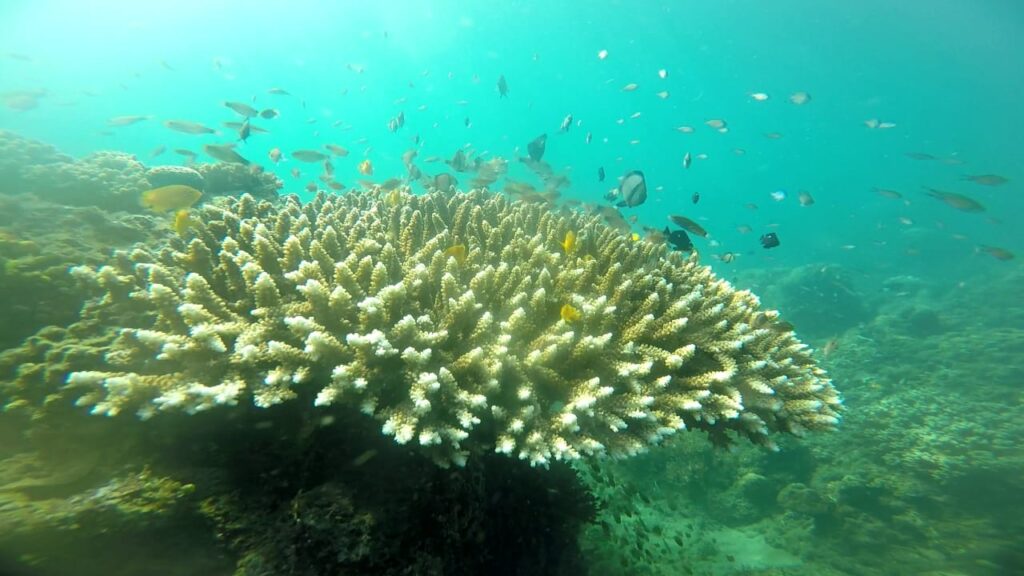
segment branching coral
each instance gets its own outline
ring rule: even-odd
[[[839,396],[805,347],[772,311],[759,311],[758,298],[714,277],[710,270],[661,246],[633,241],[588,215],[553,213],[539,205],[514,202],[486,193],[413,195],[394,192],[318,197],[304,207],[292,198],[277,206],[245,196],[201,208],[192,238],[157,252],[141,246],[99,268],[77,267],[73,273],[103,294],[82,313],[99,327],[119,327],[119,338],[104,353],[108,370],[71,373],[64,392],[99,415],[135,411],[145,418],[166,410],[193,412],[249,401],[262,408],[297,399],[320,406],[351,405],[376,418],[397,442],[417,444],[442,465],[463,463],[474,451],[493,450],[538,463],[605,453],[619,457],[634,454],[687,427],[702,429],[723,440],[728,430],[769,446],[769,433],[833,429],[839,417]],[[572,230],[578,239],[567,254],[560,242]],[[559,312],[567,303],[578,312],[567,319]]]

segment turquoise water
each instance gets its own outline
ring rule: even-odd
[[[633,231],[669,225],[666,215],[679,213],[699,222],[711,235],[693,239],[702,261],[740,288],[752,288],[770,306],[799,315],[795,330],[818,349],[834,338],[842,345],[823,361],[848,399],[847,427],[806,447],[823,468],[821,485],[842,477],[836,451],[861,449],[864,460],[878,438],[865,433],[867,414],[884,418],[883,402],[967,403],[962,393],[999,405],[1002,439],[1020,432],[1023,328],[1019,291],[1024,240],[1016,220],[1024,211],[1021,129],[1024,125],[1024,7],[1011,0],[806,1],[552,2],[467,3],[454,1],[330,2],[93,2],[8,0],[0,5],[0,95],[39,91],[35,108],[0,107],[0,128],[52,145],[77,158],[99,150],[127,151],[148,166],[185,163],[174,148],[201,152],[201,145],[234,142],[237,136],[221,122],[241,120],[221,102],[236,101],[281,111],[279,118],[251,120],[270,132],[254,134],[235,150],[283,180],[282,192],[312,198],[304,186],[320,174],[320,165],[290,159],[291,151],[337,144],[351,150],[347,158],[333,158],[337,179],[350,187],[406,175],[402,153],[416,147],[420,169],[431,175],[451,170],[427,156],[446,158],[468,144],[482,156],[510,159],[509,178],[542,185],[519,161],[533,137],[548,133],[545,161],[572,179],[561,198],[600,204],[622,174],[640,168],[650,189],[646,204],[621,211],[637,218]],[[954,563],[953,529],[943,524],[904,545],[914,571],[902,571],[897,552],[878,553],[893,563],[857,569],[857,551],[844,561],[834,541],[817,554],[779,538],[772,542],[783,560],[743,568],[713,550],[690,565],[709,574],[1015,574],[1024,569],[1011,544],[997,542],[971,562]],[[976,502],[940,515],[924,508],[986,485],[984,479],[963,476],[954,488],[940,482],[918,510],[910,488],[882,497],[900,500],[872,545],[886,551],[885,533],[899,524],[891,518],[916,516],[921,524],[981,523],[1007,531],[1023,529]],[[670,499],[672,481],[691,489],[699,478],[738,482],[748,473],[771,478],[768,464],[750,453],[711,455],[732,471],[679,471],[680,464],[648,464],[662,476],[655,498]],[[796,513],[771,507],[729,518],[733,529],[750,532],[714,550],[741,550]],[[925,194],[925,187],[966,195],[985,206],[979,214],[960,211]],[[1001,457],[1012,464],[993,472],[1013,489],[1024,475],[1018,438]],[[164,120],[194,121],[221,130],[217,135],[186,135],[162,127]],[[621,573],[686,573],[648,558]],[[684,503],[692,517],[715,518],[713,504]],[[130,126],[110,127],[107,119],[129,114],[150,117]],[[642,486],[652,477],[626,462],[622,474]],[[999,175],[1008,181],[992,187],[965,179],[969,175]],[[936,324],[899,331],[923,313],[936,315]],[[834,296],[827,270],[838,270],[845,299]],[[777,232],[782,246],[766,251],[757,237]],[[948,415],[927,420],[941,439]],[[974,543],[990,537],[963,527],[961,537]],[[392,133],[387,121],[404,112],[405,126]],[[727,121],[726,134],[704,124],[712,118]],[[370,159],[374,176],[359,175],[357,164]],[[510,88],[501,99],[495,84],[502,75]],[[983,427],[978,413],[952,413]],[[286,159],[275,165],[267,156],[278,147]],[[814,205],[800,206],[799,191],[811,193]],[[864,306],[848,318],[833,308]],[[811,95],[804,105],[789,100],[798,91]],[[886,198],[874,189],[898,190],[902,198]],[[558,127],[569,113],[574,123],[564,134]],[[841,533],[849,515],[827,528]],[[913,476],[896,465],[884,474]],[[985,246],[1009,251],[1000,260]],[[687,170],[681,164],[686,152],[695,158]],[[907,392],[916,377],[921,393]],[[870,128],[871,119],[894,126]],[[876,364],[892,360],[885,373]]]

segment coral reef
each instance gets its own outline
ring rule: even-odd
[[[215,163],[213,164],[200,164],[193,167],[203,177],[205,198],[220,196],[240,196],[244,194],[249,194],[259,200],[265,200],[272,201],[278,199],[278,190],[283,187],[283,182],[273,174],[254,167],[233,163]]]
[[[754,283],[763,299],[779,309],[802,336],[809,339],[828,338],[870,321],[874,315],[874,311],[868,300],[856,287],[851,273],[840,266],[832,264],[827,265],[813,264],[794,268],[787,271],[766,271],[764,280]]]
[[[155,188],[172,185],[182,185],[189,186],[201,191],[205,190],[205,180],[202,174],[192,168],[183,166],[169,165],[150,167],[145,174],[148,183],[150,187]]]
[[[20,192],[34,193],[43,199],[72,206],[94,206],[108,210],[140,211],[139,198],[142,192],[149,188],[145,175],[145,167],[133,155],[116,152],[97,152],[72,162],[24,166],[22,172],[24,187]]]
[[[46,325],[66,326],[75,320],[87,295],[68,275],[67,270],[73,265],[85,263],[97,264],[105,259],[104,254],[113,247],[127,247],[137,242],[157,240],[170,234],[169,227],[148,216],[111,213],[92,207],[73,207],[42,201],[30,195],[10,196],[0,194],[0,326],[5,327],[0,336],[0,350],[15,346],[24,338]]]
[[[685,428],[700,429],[724,443],[732,433],[771,446],[770,433],[833,429],[838,420],[840,398],[805,346],[748,292],[737,291],[694,261],[648,243],[635,243],[583,214],[555,215],[541,207],[482,193],[412,195],[396,192],[320,197],[303,207],[292,198],[279,207],[247,196],[202,208],[193,238],[157,252],[142,246],[115,255],[108,266],[75,268],[74,273],[103,296],[82,312],[96,333],[120,333],[113,345],[94,349],[107,368],[72,372],[62,393],[101,415],[133,411],[145,418],[161,411],[197,412],[223,405],[252,404],[267,408],[296,398],[319,407],[353,406],[383,422],[383,431],[401,444],[416,444],[443,465],[464,464],[470,453],[493,450],[538,463],[595,454],[632,455]],[[576,248],[565,254],[559,244],[569,230],[578,236]]]
[[[10,131],[0,130],[0,194],[20,194],[26,192],[31,178],[25,174],[25,168],[31,166],[51,166],[73,162],[71,157],[61,153],[54,147],[48,144],[21,136]]]

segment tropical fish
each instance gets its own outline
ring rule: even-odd
[[[894,199],[898,199],[902,198],[902,194],[897,191],[889,189],[879,188],[872,188],[877,193],[887,198]]]
[[[978,248],[982,251],[1001,261],[1007,261],[1012,259],[1016,256],[1011,252],[1005,249],[993,246],[981,245]]]
[[[608,54],[608,50],[604,49],[601,49],[597,54],[597,58],[598,56],[599,60],[603,60],[607,58]]]
[[[670,92],[666,90],[656,92],[656,96],[663,100],[669,98],[670,94]]]
[[[635,207],[645,203],[647,196],[647,188],[645,178],[642,172],[638,170],[633,170],[624,175],[618,190],[618,195],[622,200],[615,205],[621,207]]]
[[[670,215],[669,218],[674,224],[691,232],[701,237],[707,237],[708,233],[700,224],[686,217],[679,215]]]
[[[465,264],[467,257],[467,250],[465,244],[455,244],[444,251],[444,256],[454,258],[458,264]]]
[[[240,133],[248,122],[247,118],[245,122],[226,121],[222,123],[222,126]],[[252,133],[269,133],[269,131],[258,126],[250,124],[248,130]]]
[[[676,126],[676,130],[681,133],[688,134],[693,133],[695,129],[691,126],[686,125],[682,125],[677,127]]]
[[[699,201],[701,197],[699,191],[694,191],[691,196],[691,200],[693,204],[697,204]]]
[[[682,162],[684,169],[688,169],[690,166],[692,162],[692,158],[690,152],[686,152],[684,156]]]
[[[358,170],[360,174],[367,175],[373,175],[373,167],[372,163],[369,159],[365,159],[358,164]]]
[[[189,208],[201,197],[202,193],[193,187],[182,185],[169,185],[145,191],[141,194],[140,201],[142,206],[157,212],[169,212]]]
[[[239,102],[225,101],[223,104],[237,113],[247,118],[255,117],[259,115],[259,111],[249,105]]]
[[[564,304],[560,309],[560,316],[563,321],[567,323],[571,323],[580,320],[582,316],[579,310],[570,304]]]
[[[830,356],[839,348],[840,344],[838,338],[831,338],[825,345],[822,350],[822,354],[824,358],[828,358]]]
[[[605,175],[606,177],[605,171],[603,167],[599,167],[597,173],[599,182],[603,182],[605,179]]]
[[[705,121],[705,125],[717,130],[721,130],[727,128],[727,122],[722,119],[710,119]]]
[[[758,92],[754,93],[751,93],[750,96],[753,100],[761,102],[769,100],[769,94],[762,92]]]
[[[294,151],[291,153],[291,157],[302,162],[319,162],[328,158],[328,156],[320,152],[313,150],[303,149]]]
[[[811,194],[805,191],[798,191],[798,201],[801,206],[809,206],[814,205],[815,201]]]
[[[576,245],[576,234],[572,231],[567,231],[565,235],[564,239],[560,244],[564,252],[568,254],[573,251]]]
[[[694,247],[691,240],[684,230],[671,230],[666,226],[664,229],[663,233],[665,240],[673,249],[686,252],[693,251]]]
[[[926,187],[926,194],[943,202],[951,207],[961,211],[974,213],[986,211],[984,206],[978,202],[964,195],[948,192]]]
[[[278,95],[289,96],[291,93],[281,88],[276,87],[268,89],[267,93],[274,95]]]
[[[129,116],[119,116],[108,119],[107,125],[113,127],[120,127],[135,124],[151,118],[153,116],[145,115],[133,115]]]
[[[335,155],[340,157],[344,157],[348,156],[349,152],[347,149],[341,146],[333,144],[328,144],[323,146],[330,152]]]
[[[773,191],[770,195],[773,200],[777,202],[783,201],[787,198],[787,194],[785,190],[779,190]]]
[[[904,154],[910,158],[916,160],[934,160],[935,156],[926,153],[916,152],[908,152]]]
[[[540,162],[544,155],[546,148],[547,133],[540,135],[527,144],[528,157],[535,162]]]
[[[807,92],[799,91],[790,95],[789,99],[793,104],[798,105],[802,105],[807,103],[811,101],[811,96]]]
[[[1009,181],[1007,178],[993,174],[982,174],[978,175],[967,175],[962,178],[971,181],[977,184],[989,186],[1001,186]]]
[[[452,189],[457,186],[458,182],[451,174],[445,173],[440,173],[434,177],[433,182],[434,187],[440,190],[447,191]]]
[[[187,230],[195,224],[190,214],[190,212],[186,207],[175,212],[172,227],[180,237],[185,237]]]
[[[279,162],[282,157],[282,153],[279,148],[275,147],[269,151],[268,156],[271,161],[276,164]]]
[[[658,76],[662,79],[666,79],[667,77],[667,70],[665,69],[659,69],[657,72]]]
[[[208,155],[223,162],[250,165],[249,161],[236,152],[231,144],[221,145],[215,145],[209,144],[203,146],[203,151]]]
[[[638,84],[636,83],[628,83],[622,87],[622,91],[630,92],[634,91],[638,89]]]
[[[563,120],[560,126],[560,132],[567,132],[571,128],[573,120],[573,116],[570,112]]]
[[[265,119],[273,119],[279,116],[279,111],[276,109],[265,109],[259,112],[259,117]]]
[[[769,249],[774,248],[780,246],[780,241],[776,233],[772,232],[764,234],[760,237],[760,242],[764,249]]]
[[[216,133],[216,130],[195,122],[174,120],[168,120],[163,122],[164,126],[172,130],[188,134],[211,134]]]
[[[499,97],[503,98],[507,96],[509,89],[504,75],[500,75],[497,84],[497,89],[499,93]]]
[[[251,133],[251,126],[248,118],[246,118],[239,129],[238,134],[239,134],[239,138],[243,143],[246,142]]]
[[[450,160],[445,160],[446,163],[458,172],[467,172],[470,168],[470,163],[465,152],[461,149],[458,149]]]

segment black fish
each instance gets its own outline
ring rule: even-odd
[[[692,194],[691,199],[693,204],[697,204],[699,202],[700,198],[700,193],[696,191]]]
[[[540,162],[542,159],[545,152],[547,135],[544,133],[537,137],[529,143],[527,148],[530,159],[536,162]]]
[[[760,241],[763,247],[766,249],[777,247],[780,245],[780,241],[776,233],[772,232],[764,234],[760,237]]]
[[[599,182],[603,182],[605,179],[605,171],[603,167],[599,167],[597,172],[598,176]]]
[[[497,88],[499,93],[499,97],[507,97],[508,90],[508,86],[504,75],[501,75],[497,82]]]
[[[622,179],[619,189],[622,200],[615,205],[619,207],[633,207],[638,206],[644,203],[647,197],[646,181],[642,172],[638,170],[634,170],[627,173]]]
[[[684,230],[671,230],[666,226],[663,231],[667,239],[667,242],[675,249],[680,251],[691,252],[694,248],[690,238]]]

